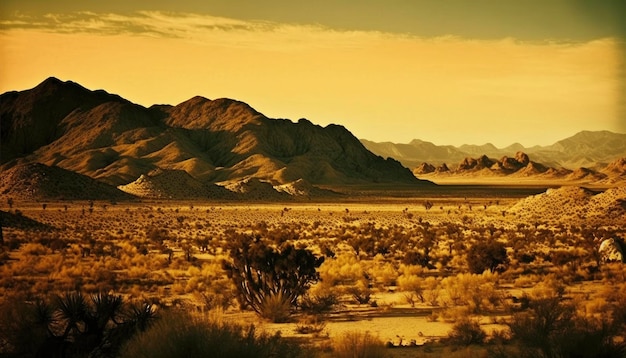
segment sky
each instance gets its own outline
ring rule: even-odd
[[[528,146],[550,144],[584,130],[608,130],[626,134],[626,16],[626,1],[620,0],[317,0],[144,1],[0,0],[0,92],[29,89],[51,76],[80,83],[90,89],[103,89],[145,106],[156,104],[178,104],[198,94],[211,99],[226,97],[244,101],[270,118],[306,119],[323,126],[332,123],[343,125],[359,138],[382,142],[408,143],[412,138],[451,145],[492,143],[501,148],[516,142]]]

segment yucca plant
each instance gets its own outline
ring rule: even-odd
[[[57,314],[58,320],[64,323],[65,327],[64,331],[62,335],[64,339],[68,337],[72,334],[78,334],[82,333],[79,326],[84,325],[84,320],[87,314],[88,307],[85,299],[81,292],[69,292],[64,295],[57,297]]]

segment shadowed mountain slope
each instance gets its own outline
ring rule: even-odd
[[[33,89],[20,92],[14,91],[0,95],[0,116],[2,151],[2,162],[31,153],[39,148],[56,140],[64,134],[65,125],[61,125],[62,120],[75,111],[86,111],[105,102],[129,103],[118,96],[112,95],[102,91],[91,91],[71,81],[63,82],[55,78],[50,77]]]
[[[127,184],[156,169],[184,171],[203,183],[234,183],[253,178],[267,182],[272,185],[281,185],[302,179],[313,185],[332,185],[381,183],[432,184],[415,178],[410,171],[393,159],[384,159],[370,152],[346,128],[336,125],[321,127],[301,118],[297,123],[282,119],[269,119],[243,102],[227,99],[210,100],[202,97],[194,97],[176,106],[158,105],[146,108],[102,91],[90,91],[77,84],[50,78],[33,89],[20,92],[10,92],[0,95],[0,111],[2,122],[1,162],[6,169],[16,158],[21,162],[38,162],[67,169],[116,186]]]

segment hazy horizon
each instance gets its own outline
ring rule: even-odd
[[[550,144],[584,130],[626,133],[624,63],[626,30],[619,16],[625,5],[615,0],[592,5],[578,0],[543,2],[486,1],[466,2],[398,1],[383,4],[348,1],[297,4],[275,0],[261,4],[244,0],[227,3],[180,1],[173,4],[163,1],[112,2],[89,4],[61,1],[52,3],[8,0],[0,4],[0,92],[32,88],[49,76],[75,81],[90,89],[104,89],[141,105],[176,104],[198,95],[213,99],[225,97],[243,101],[270,118],[306,119],[323,126],[333,123],[345,126],[357,137],[377,142],[407,143],[416,138],[442,145],[482,144],[491,143],[500,148],[519,142],[526,147]]]

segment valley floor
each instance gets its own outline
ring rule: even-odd
[[[544,192],[546,188],[535,186],[482,186],[457,185],[422,190],[418,193],[398,187],[392,196],[362,188],[352,188],[351,193],[334,202],[270,203],[242,203],[145,201],[128,203],[90,202],[14,202],[1,208],[11,216],[5,223],[0,269],[0,302],[79,290],[85,292],[113,292],[131,300],[147,300],[163,307],[177,307],[196,312],[219,312],[222,319],[248,324],[253,322],[261,329],[308,342],[326,352],[334,339],[350,331],[368,331],[389,345],[415,347],[390,349],[392,356],[434,356],[446,349],[433,343],[447,338],[457,323],[468,318],[476,320],[487,334],[506,335],[513,316],[527,309],[519,302],[552,296],[575,306],[580,317],[601,317],[620,305],[626,295],[626,270],[621,263],[602,263],[597,251],[601,238],[626,238],[626,226],[618,222],[592,226],[587,222],[564,222],[551,218],[529,222],[509,210],[522,198]],[[321,280],[310,288],[311,298],[331,297],[336,301],[321,313],[314,314],[296,309],[289,323],[272,323],[238,307],[233,286],[222,269],[222,261],[229,260],[227,245],[234,231],[257,234],[271,239],[281,237],[327,257],[319,270]],[[469,250],[478,243],[497,241],[506,247],[507,260],[495,272],[471,273]]]

